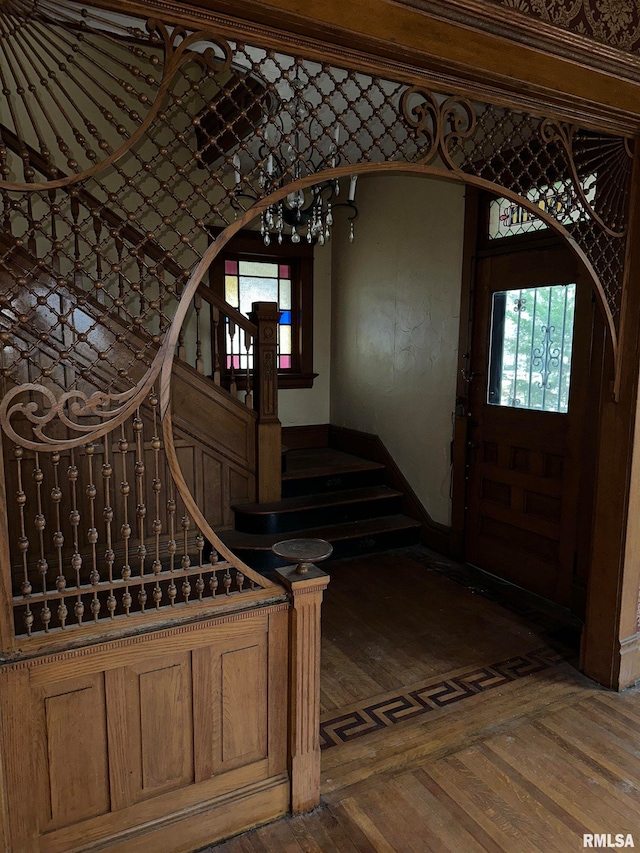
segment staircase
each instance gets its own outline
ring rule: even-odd
[[[333,559],[381,551],[416,544],[420,539],[421,523],[401,513],[403,493],[388,486],[388,473],[384,464],[371,461],[327,447],[289,451],[286,455],[286,469],[282,477],[282,500],[271,503],[254,503],[234,505],[236,529],[221,533],[221,540],[250,566],[264,572],[283,564],[271,551],[272,545],[284,539],[299,538],[323,538],[334,546]]]

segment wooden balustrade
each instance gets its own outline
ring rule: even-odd
[[[11,590],[14,632],[17,638],[41,640],[51,635],[72,633],[88,624],[105,627],[128,618],[150,616],[178,606],[197,608],[269,588],[271,584],[241,565],[219,558],[206,533],[199,529],[184,506],[174,482],[161,437],[157,396],[152,392],[147,403],[133,413],[132,417],[101,439],[78,448],[62,448],[51,453],[37,452],[18,446],[7,448],[3,470],[18,487],[8,502],[7,520]]]
[[[234,399],[241,393],[244,404],[257,413],[257,501],[264,502],[279,500],[281,492],[281,428],[278,416],[277,335],[279,315],[277,303],[255,302],[249,320],[206,285],[201,285],[193,299],[193,328],[195,335],[192,348],[188,347],[187,334],[182,330],[178,340],[178,357],[196,369],[199,373],[204,374],[203,344],[206,336],[210,345],[211,371],[210,378],[217,387],[226,387]]]
[[[93,196],[80,181],[36,193],[2,193],[2,372],[4,441],[0,441],[0,719],[0,852],[118,848],[126,853],[142,849],[188,851],[286,812],[309,809],[318,802],[319,612],[326,576],[270,580],[247,567],[218,540],[213,526],[229,526],[230,503],[252,499],[258,469],[259,501],[280,497],[280,431],[277,390],[277,305],[257,302],[253,323],[203,285],[197,291],[173,352],[164,343],[190,274],[131,214],[116,214],[117,199],[97,179]],[[52,180],[66,177],[30,150],[25,162]],[[148,372],[160,352],[166,364],[159,395]],[[23,144],[0,126],[6,148]]]

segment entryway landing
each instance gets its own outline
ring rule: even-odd
[[[223,853],[272,853],[306,851],[326,853],[388,853],[414,851],[432,853],[572,853],[583,848],[583,833],[631,833],[640,846],[640,756],[636,747],[640,728],[640,688],[615,695],[581,675],[575,667],[579,624],[557,608],[418,547],[329,564],[331,579],[323,604],[322,715],[322,805],[314,813],[276,822],[215,847]]]

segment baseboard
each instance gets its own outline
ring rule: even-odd
[[[319,425],[309,425],[282,427],[282,444],[291,450],[315,448],[329,447],[329,436],[330,424],[321,424]]]
[[[120,853],[189,853],[273,820],[288,813],[290,808],[290,788],[288,776],[284,775],[249,786],[243,791],[237,791],[168,816],[147,826],[107,839],[103,838],[95,843],[78,848],[75,852],[86,851]]]
[[[428,513],[401,471],[379,436],[347,428],[330,425],[328,431],[328,443],[330,447],[377,462],[383,463],[387,467],[389,485],[403,493],[402,510],[404,514],[421,522],[422,526],[421,539],[424,545],[446,555],[451,555],[452,532],[450,527],[434,521]]]
[[[614,689],[623,690],[634,685],[640,681],[640,633],[636,633],[620,641],[620,668],[617,685],[614,685]]]

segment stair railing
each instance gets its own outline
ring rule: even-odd
[[[190,271],[181,266],[150,234],[141,231],[84,188],[71,185],[49,191],[48,230],[54,238],[47,272],[65,283],[66,289],[81,292],[86,305],[106,311],[129,331],[120,342],[121,348],[129,349],[128,364],[110,364],[114,377],[128,370],[134,377],[143,369],[148,369],[171,318]],[[207,286],[202,283],[194,296],[176,345],[176,357],[257,413],[257,499],[261,502],[279,499],[281,487],[281,436],[277,410],[277,304],[265,303],[248,319]],[[22,248],[21,235],[12,233],[15,209],[8,192],[2,191],[4,236],[15,239]],[[23,210],[28,238],[25,248],[38,263],[37,229],[33,227],[35,215],[30,207]],[[29,165],[51,179],[65,176],[58,170],[55,175],[39,152],[28,148]],[[58,366],[59,384],[68,389],[76,379],[76,368],[61,355]],[[18,154],[25,145],[7,127],[0,125],[0,135],[5,146]],[[82,247],[92,243],[99,250],[107,234],[112,241],[116,264],[106,262],[104,249],[88,254]],[[80,370],[85,383],[95,379],[98,390],[104,388],[104,370],[97,372],[90,362]],[[66,230],[73,234],[71,255],[62,253],[55,237]],[[68,350],[71,332],[62,324],[58,351]],[[56,199],[69,198],[67,217]],[[100,325],[98,320],[85,335],[91,348],[91,333]],[[61,294],[59,310],[63,316],[66,308]]]

